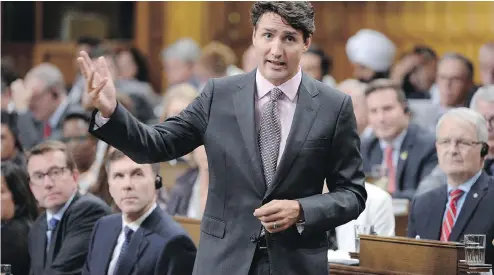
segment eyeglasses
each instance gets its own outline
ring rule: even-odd
[[[454,146],[462,150],[469,149],[476,145],[481,144],[483,143],[479,141],[476,141],[461,139],[454,140],[449,138],[440,138],[442,139],[437,139],[437,144],[442,147],[448,147],[452,145],[450,144],[454,144]]]
[[[46,173],[38,172],[33,173],[33,175],[29,176],[29,179],[32,184],[38,186],[43,185],[45,176],[47,176],[54,182],[59,180],[63,177],[65,170],[69,168],[67,167],[52,167]]]

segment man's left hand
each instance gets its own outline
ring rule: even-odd
[[[283,231],[295,224],[301,219],[301,208],[299,202],[294,200],[274,200],[259,208],[254,211],[254,215],[259,219],[266,230],[271,233],[275,233]]]

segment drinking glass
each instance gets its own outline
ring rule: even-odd
[[[465,252],[465,262],[468,264],[485,264],[485,249],[486,245],[485,243],[486,235],[476,234],[467,234],[464,236]]]

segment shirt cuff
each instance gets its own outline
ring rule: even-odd
[[[302,233],[304,230],[305,222],[300,222],[296,224],[297,230],[299,234],[303,234]]]
[[[106,118],[102,116],[101,112],[98,111],[96,115],[95,116],[95,122],[94,129],[92,130],[96,130],[101,127],[105,124],[110,120],[110,118]]]

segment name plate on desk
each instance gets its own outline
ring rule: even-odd
[[[459,261],[464,258],[464,246],[459,243],[424,240],[420,240],[400,237],[384,237],[369,235],[360,235],[360,253],[359,253],[360,267],[369,268],[379,270],[391,270],[394,272],[410,273],[418,275],[432,275],[457,274],[458,270]]]

